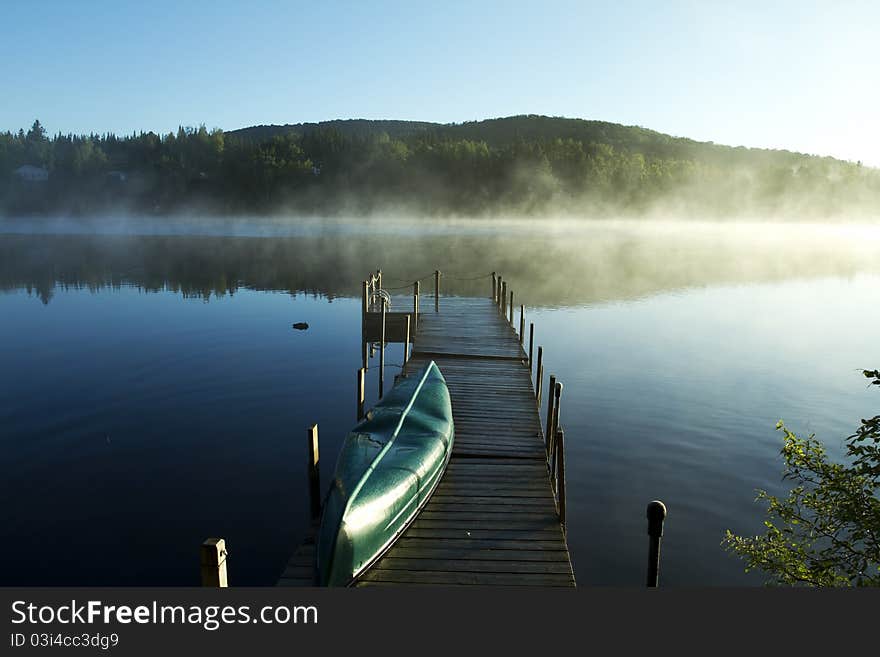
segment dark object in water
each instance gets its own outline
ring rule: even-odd
[[[305,330],[309,328],[309,324],[305,322],[300,322],[292,324],[292,328],[299,330]]]

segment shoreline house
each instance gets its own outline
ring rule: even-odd
[[[48,182],[49,174],[47,168],[30,165],[23,165],[12,172],[21,181],[32,183],[39,183]]]

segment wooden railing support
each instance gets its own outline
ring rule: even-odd
[[[543,347],[539,345],[538,349],[536,374],[535,385],[536,402],[539,409],[541,405],[543,370]]]
[[[545,433],[545,453],[548,465],[550,467],[551,446],[553,439],[554,398],[552,391],[555,389],[556,378],[555,374],[550,374],[548,391],[552,393],[548,395],[548,402]]]
[[[534,334],[534,323],[530,322],[529,340],[528,361],[528,366],[531,374],[533,363]]]
[[[520,346],[524,345],[524,329],[525,325],[524,320],[524,305],[520,305],[520,317],[519,330]]]
[[[418,331],[419,300],[419,292],[420,288],[419,281],[415,281],[413,285],[413,309],[414,325],[412,328],[413,331]]]
[[[564,533],[566,530],[566,490],[564,452],[564,433],[562,427],[558,427],[556,434],[556,443],[557,457],[556,462],[557,466],[556,475],[556,489],[558,504],[558,509],[560,522]]]
[[[563,385],[560,381],[556,381],[555,386],[548,390],[548,395],[554,395],[551,431],[550,435],[555,442],[556,432],[560,425],[560,408],[561,396]],[[549,446],[548,459],[548,464],[552,473],[554,469],[555,449],[555,445],[552,441]]]

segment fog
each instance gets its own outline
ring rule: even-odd
[[[660,292],[702,286],[847,276],[880,271],[880,226],[871,224],[663,221],[646,222],[621,220],[583,222],[563,219],[538,222],[519,219],[413,221],[401,217],[291,220],[287,218],[193,218],[176,220],[121,216],[108,220],[19,220],[0,224],[0,289],[29,288],[47,302],[55,285],[96,288],[128,284],[147,290],[171,289],[208,299],[244,288],[318,294],[330,297],[360,295],[360,282],[370,270],[383,269],[385,286],[405,297],[413,281],[441,270],[444,294],[489,295],[492,271],[508,280],[516,294],[515,303],[534,307],[577,305],[645,297]]]

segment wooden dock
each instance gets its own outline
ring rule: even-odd
[[[392,548],[357,580],[356,586],[405,585],[481,585],[571,587],[576,585],[565,537],[564,435],[559,425],[558,396],[561,386],[549,392],[546,425],[553,440],[548,448],[540,415],[540,383],[536,392],[531,369],[544,373],[523,346],[529,343],[515,329],[506,286],[492,276],[492,297],[480,298],[448,297],[428,298],[410,297],[392,299],[392,308],[413,307],[412,336],[413,350],[404,372],[415,372],[434,359],[446,379],[451,396],[455,429],[454,449],[447,470],[430,500]],[[314,582],[314,529],[289,563],[278,584],[304,586]],[[368,325],[367,314],[376,315],[365,302],[364,327]],[[520,332],[526,326],[520,315]]]

